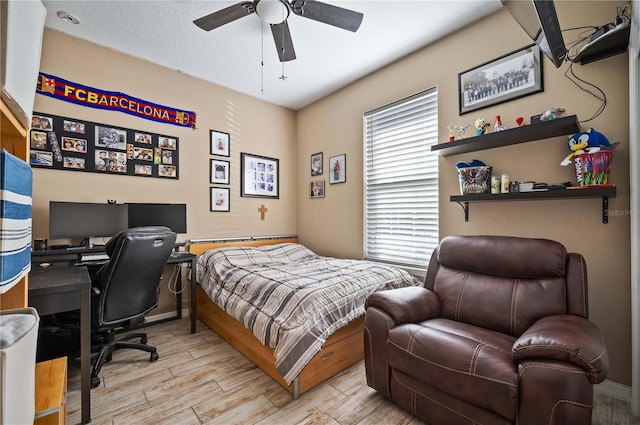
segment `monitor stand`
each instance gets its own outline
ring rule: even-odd
[[[81,246],[89,249],[93,249],[95,244],[94,241],[95,238],[92,236],[87,238],[86,238],[82,240]]]

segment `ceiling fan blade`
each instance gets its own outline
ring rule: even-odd
[[[287,21],[285,21],[280,24],[272,24],[270,25],[273,36],[280,61],[281,62],[287,62],[296,59],[296,56],[293,45],[292,40]]]
[[[255,5],[251,2],[241,2],[205,16],[197,19],[193,21],[195,25],[206,31],[210,31],[221,26],[245,16],[246,16],[255,12]]]
[[[328,24],[337,27],[354,32],[358,30],[363,18],[362,13],[332,5],[318,1],[306,0],[293,0],[291,3],[291,10],[297,15]]]

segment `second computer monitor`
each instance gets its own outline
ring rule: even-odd
[[[186,204],[147,203],[127,203],[128,211],[128,227],[155,226],[166,226],[176,233],[181,234],[187,233]]]

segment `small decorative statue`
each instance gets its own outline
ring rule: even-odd
[[[458,139],[463,139],[466,137],[465,133],[466,129],[473,123],[467,123],[469,124],[458,126],[452,126],[452,128],[458,130]],[[452,132],[453,132],[451,128],[449,128],[450,132],[450,141],[453,141],[451,140]]]
[[[509,128],[502,124],[500,115],[497,115],[496,117],[494,129],[495,132],[507,130]]]
[[[455,127],[451,121],[447,127],[447,128],[449,131],[449,141],[454,141],[455,139]]]
[[[566,166],[571,163],[571,159],[576,155],[587,153],[595,153],[601,150],[602,147],[611,147],[611,144],[607,138],[601,133],[592,128],[591,128],[586,131],[574,134],[568,138],[568,146],[571,152],[561,163],[562,166]]]
[[[557,118],[563,117],[565,114],[565,109],[561,108],[553,108],[553,107],[543,113],[540,117],[541,122],[542,121],[548,121],[553,120]]]
[[[490,125],[484,118],[478,118],[474,123],[477,130],[477,135],[481,135],[485,134],[487,129]]]

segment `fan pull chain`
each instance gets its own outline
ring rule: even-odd
[[[283,23],[282,28],[282,59],[283,57],[282,66],[282,75],[278,78],[285,82],[286,78],[285,74],[285,69],[284,71],[285,63],[284,59],[285,57],[285,26]],[[282,14],[283,22],[286,23],[284,14],[284,10],[283,8]]]
[[[265,93],[264,92],[264,39],[265,25],[266,25],[263,20],[263,25],[261,36],[261,94]]]

